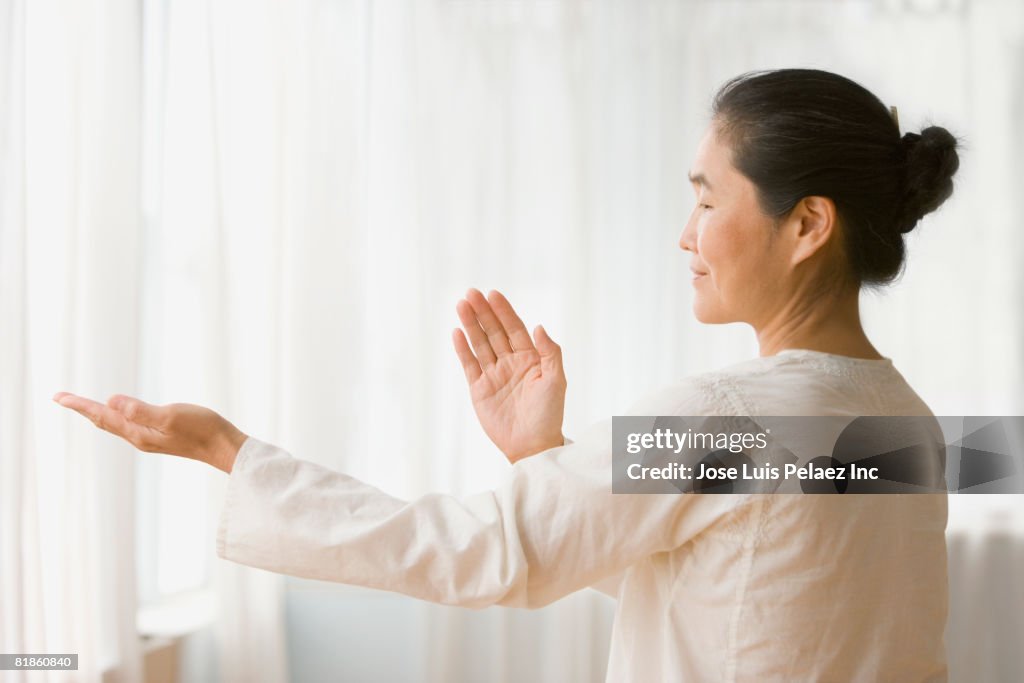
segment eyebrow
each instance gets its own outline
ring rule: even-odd
[[[703,173],[692,174],[691,172],[688,172],[688,178],[691,183],[698,183],[704,186],[709,191],[713,190],[712,186],[708,181],[706,177]]]

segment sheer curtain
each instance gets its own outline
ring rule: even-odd
[[[1024,319],[1019,308],[1024,237],[1012,218],[1021,211],[1024,9],[1010,0],[633,2],[406,2],[146,0],[139,11],[127,3],[45,1],[26,25],[22,3],[5,18],[5,55],[66,54],[58,75],[12,59],[3,70],[3,196],[1,320],[18,334],[1,334],[0,439],[4,638],[71,621],[36,610],[11,610],[9,599],[44,601],[33,579],[45,536],[27,531],[52,499],[47,457],[75,467],[94,493],[108,477],[130,487],[131,452],[45,407],[58,387],[99,395],[136,390],[147,400],[204,402],[224,412],[245,431],[408,498],[430,491],[467,494],[496,485],[508,466],[478,429],[450,342],[455,302],[468,286],[502,289],[529,324],[541,321],[563,347],[569,383],[566,434],[624,409],[642,393],[682,375],[723,365],[757,353],[746,328],[701,326],[691,319],[686,257],[675,244],[694,201],[686,177],[715,87],[749,68],[822,67],[850,76],[898,107],[903,130],[918,130],[932,120],[967,138],[954,199],[911,235],[906,276],[885,294],[864,296],[869,334],[939,414],[1019,414],[1024,407]],[[178,467],[179,515],[203,497],[206,533],[187,541],[205,559],[220,600],[221,675],[226,680],[308,679],[314,670],[384,679],[400,666],[420,680],[602,680],[613,603],[584,591],[537,612],[453,609],[342,587],[290,581],[212,559],[212,534],[224,481],[216,473]],[[1005,606],[980,611],[961,596],[1007,566],[1004,559],[981,571],[971,555],[954,556],[951,674],[977,671],[977,640],[1011,616]],[[990,518],[1021,515],[1019,500],[955,502],[951,531],[991,549]],[[61,497],[62,512],[82,525],[83,551],[131,576],[130,552],[95,535],[118,517],[105,508],[94,524],[74,514],[88,504]],[[126,629],[125,591],[83,606]],[[31,109],[41,91],[79,101],[79,109]],[[79,580],[74,559],[53,562],[53,582]],[[1017,667],[1020,655],[997,638],[990,657]],[[395,633],[356,647],[337,633]],[[310,650],[315,622],[336,647]],[[94,73],[85,66],[121,45],[125,49]],[[105,19],[72,23],[68,17],[102,7]],[[92,30],[108,37],[92,51],[79,44]],[[48,32],[52,23],[76,40],[63,43]],[[398,641],[406,657],[383,656]]]
[[[134,450],[64,413],[49,398],[62,387],[98,395],[136,388],[138,262],[132,255],[138,246],[140,91],[138,6],[124,0],[11,0],[0,9],[0,353],[0,651],[7,653],[79,653],[79,672],[4,672],[4,681],[101,681],[104,669],[116,670],[115,680],[140,680],[139,644],[135,628],[135,590],[132,499]]]

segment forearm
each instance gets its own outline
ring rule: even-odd
[[[220,557],[277,573],[393,591],[435,603],[475,608],[496,604],[527,606],[524,593],[528,575],[528,563],[516,533],[516,525],[505,519],[492,491],[463,499],[431,493],[412,501],[400,500],[355,478],[297,458],[270,444],[251,438],[240,451],[229,484],[217,536],[217,552]]]

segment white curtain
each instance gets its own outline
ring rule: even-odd
[[[126,2],[13,3],[4,20],[2,233],[0,430],[3,651],[27,642],[88,651],[84,640],[37,634],[102,615],[119,634],[130,631],[127,585],[110,595],[78,589],[80,559],[34,547],[72,537],[82,553],[130,578],[132,553],[106,533],[131,520],[108,507],[121,496],[89,497],[131,486],[131,451],[50,408],[49,397],[58,388],[96,395],[136,391],[147,400],[205,402],[254,435],[408,498],[433,490],[463,495],[496,485],[508,466],[478,429],[450,342],[455,302],[468,286],[502,289],[529,324],[542,322],[564,349],[569,385],[566,432],[570,436],[662,383],[757,354],[752,334],[737,326],[709,328],[692,321],[685,256],[675,244],[694,201],[686,176],[714,91],[725,79],[749,69],[807,65],[850,75],[899,109],[902,128],[917,131],[931,120],[967,138],[954,198],[910,236],[907,275],[885,294],[864,297],[868,333],[939,414],[1022,414],[1024,375],[1020,215],[1024,100],[1024,9],[1013,0],[614,2],[146,0],[140,9]],[[419,680],[602,680],[612,603],[586,591],[535,613],[496,609],[473,612],[381,596],[416,625],[413,670]],[[312,589],[209,557],[224,477],[181,463],[159,464],[169,514],[186,514],[202,490],[205,534],[186,538],[183,546],[205,555],[220,602],[220,675],[225,680],[279,680],[313,670],[285,655],[282,594]],[[988,539],[987,518],[1022,514],[1019,499],[955,502],[976,520],[956,532]],[[956,598],[972,587],[957,580],[952,623],[998,628],[997,617]],[[969,634],[949,644],[954,681],[976,671]],[[317,586],[349,606],[330,617],[344,624],[365,592]],[[50,617],[38,607],[61,591],[86,604]],[[42,534],[39,513],[55,508],[79,526]],[[359,670],[378,680],[394,665],[382,658]],[[56,477],[73,475],[72,496],[55,496]],[[130,667],[131,648],[123,635],[114,651]],[[90,518],[77,514],[102,500],[107,506]],[[992,655],[1007,661],[1021,654],[1004,646]],[[47,574],[38,572],[42,556],[56,557]],[[75,105],[48,106],[43,94]]]
[[[110,667],[114,680],[140,681],[139,645],[135,627],[135,590],[132,499],[135,452],[60,410],[49,398],[62,387],[100,395],[136,388],[138,261],[132,257],[139,242],[139,152],[141,66],[138,59],[139,10],[128,0],[10,0],[0,8],[0,259],[0,593],[0,651],[7,653],[79,654],[78,672],[3,672],[4,681],[102,681],[102,672]]]

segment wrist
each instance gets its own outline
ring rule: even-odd
[[[209,461],[210,465],[228,474],[231,474],[238,453],[241,447],[249,436],[232,426],[222,437],[219,443],[213,452],[213,455]]]
[[[514,452],[506,453],[507,459],[512,463],[522,459],[530,457],[551,449],[565,445],[569,441],[560,434],[559,436],[543,441],[538,442],[530,447]]]

